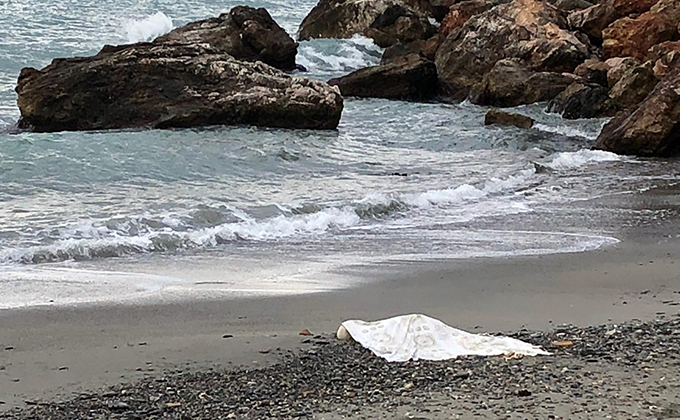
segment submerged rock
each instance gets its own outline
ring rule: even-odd
[[[597,148],[623,154],[645,156],[668,156],[680,154],[680,65],[676,65],[639,106],[620,112],[604,127],[597,140]]]
[[[534,0],[515,0],[511,3],[497,6],[468,20],[459,31],[451,32],[437,52],[435,60],[443,92],[455,99],[462,99],[466,97],[473,86],[481,81],[485,74],[489,72],[498,61],[505,58],[521,58],[529,69],[541,72],[571,72],[590,55],[589,48],[572,33],[567,30],[567,23],[561,12],[550,4]]]
[[[429,21],[426,15],[414,10],[397,0],[321,0],[304,19],[300,26],[299,33],[299,40],[307,40],[319,38],[349,38],[355,35],[360,34],[373,38],[379,46],[386,47],[399,42],[406,43],[419,39],[426,39],[434,35],[436,29]]]
[[[421,100],[433,97],[437,91],[437,81],[436,68],[433,62],[415,54],[398,58],[388,64],[361,69],[340,78],[330,80],[329,84],[338,86],[344,96],[368,97],[394,99]]]
[[[469,99],[473,103],[481,105],[488,105],[502,107],[512,107],[520,105],[550,100],[554,98],[574,82],[578,80],[576,76],[566,73],[535,72],[523,66],[520,59],[505,59],[497,62],[495,66],[483,78],[482,82],[474,86],[470,93]]]
[[[529,117],[520,114],[507,112],[496,109],[490,109],[485,116],[485,125],[497,125],[514,126],[519,128],[528,129],[532,127],[535,121]]]
[[[35,131],[48,132],[71,130],[94,130],[141,127],[155,128],[188,127],[223,124],[250,124],[260,126],[323,129],[337,128],[344,102],[339,92],[325,83],[290,76],[261,62],[251,63],[238,60],[207,43],[183,44],[177,41],[162,41],[104,48],[97,56],[83,58],[57,59],[42,70],[26,68],[21,71],[16,89],[23,125],[31,126]]]
[[[258,9],[246,6],[236,6],[228,13],[223,14],[218,17],[194,22],[172,31],[156,40],[156,44],[166,44],[178,43],[183,44],[206,43],[220,52],[228,54],[239,60],[252,61],[261,61],[272,66],[286,71],[296,69],[295,59],[297,52],[298,44],[274,21],[266,10],[262,8]]]

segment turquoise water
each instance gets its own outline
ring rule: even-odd
[[[602,196],[622,196],[676,182],[677,162],[643,161],[588,150],[605,120],[566,121],[535,106],[521,108],[539,122],[533,130],[482,126],[485,109],[465,103],[456,105],[348,99],[339,130],[323,132],[229,127],[166,131],[125,131],[45,134],[26,133],[10,134],[19,114],[13,89],[21,67],[43,67],[53,58],[96,53],[104,44],[117,44],[147,39],[193,20],[211,17],[238,4],[212,1],[11,1],[0,4],[0,271],[0,308],[38,304],[88,302],[155,292],[181,283],[188,292],[198,277],[231,285],[223,290],[279,291],[282,282],[299,281],[298,291],[337,287],[336,280],[312,287],[309,279],[342,265],[389,260],[539,254],[590,250],[616,243],[626,227],[651,215],[618,207],[591,211],[578,204]],[[381,50],[365,38],[347,40],[319,40],[301,43],[297,62],[309,68],[309,77],[327,79],[380,61]],[[265,8],[291,35],[314,2],[290,1],[248,3]],[[221,267],[202,277],[196,274],[207,267]]]

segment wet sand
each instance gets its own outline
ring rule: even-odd
[[[345,274],[373,279],[364,286],[336,292],[308,295],[255,299],[185,301],[153,304],[10,310],[0,312],[0,410],[24,405],[26,401],[64,399],[77,393],[159,374],[164,371],[220,369],[235,366],[264,366],[277,360],[276,349],[296,349],[305,338],[297,334],[304,328],[316,333],[332,333],[344,319],[376,319],[407,313],[424,313],[460,328],[476,332],[517,331],[523,328],[546,331],[558,324],[568,323],[582,326],[677,316],[680,310],[680,273],[676,266],[680,245],[676,239],[650,240],[639,237],[597,252],[533,257],[383,264],[369,267],[354,267]]]

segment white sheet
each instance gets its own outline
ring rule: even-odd
[[[550,354],[539,347],[525,342],[507,337],[492,336],[473,334],[451,327],[436,319],[420,314],[410,314],[373,322],[350,320],[343,322],[338,332],[338,338],[346,337],[343,327],[353,339],[378,356],[390,362],[402,362],[410,360],[446,360],[468,355],[486,356],[507,355],[518,355],[533,356]]]

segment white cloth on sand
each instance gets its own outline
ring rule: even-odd
[[[482,356],[513,355],[533,356],[550,354],[539,347],[510,337],[473,334],[453,328],[438,320],[421,314],[410,314],[373,322],[367,322],[359,320],[350,320],[343,322],[338,332],[338,337],[347,336],[346,332],[355,340],[378,356],[390,362],[402,362],[410,360],[445,360],[470,355]]]

